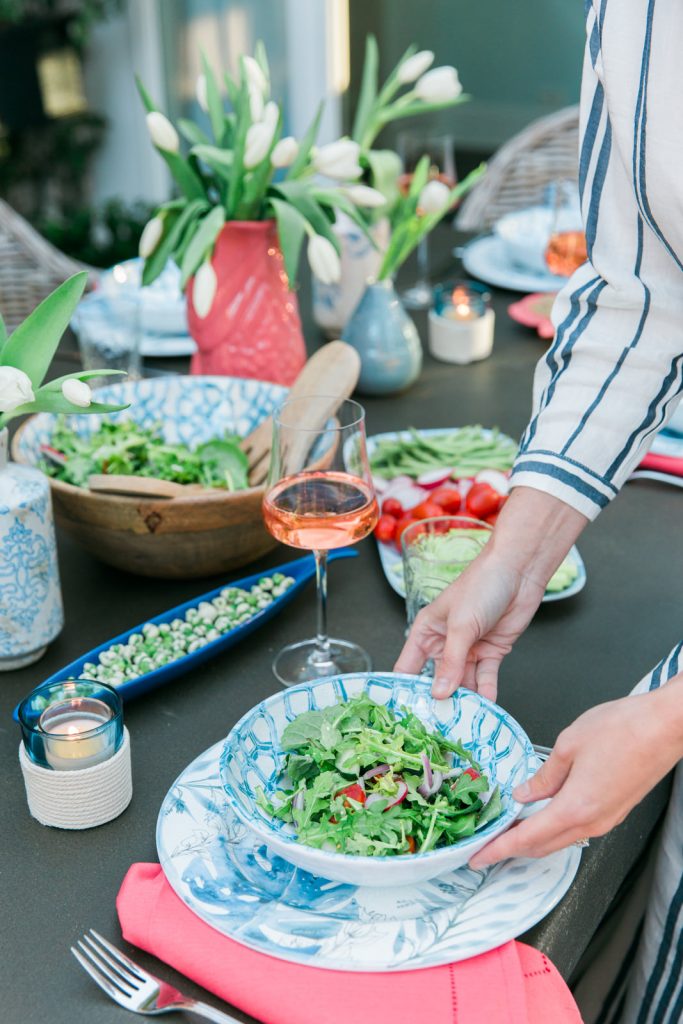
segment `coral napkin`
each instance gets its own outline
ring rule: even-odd
[[[559,973],[543,954],[521,943],[509,942],[495,950],[460,963],[414,971],[379,973],[352,973],[319,969],[287,962],[256,952],[218,933],[187,908],[171,889],[159,864],[144,863],[131,865],[117,897],[117,908],[124,938],[160,959],[226,1001],[266,1024],[422,1024],[559,1024],[581,1024],[580,1012]]]
[[[648,453],[642,460],[637,469],[650,470],[665,473],[676,476],[683,476],[683,458],[674,456],[660,455],[653,453]]]

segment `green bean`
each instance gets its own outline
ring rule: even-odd
[[[373,472],[388,478],[398,475],[417,477],[432,468],[451,466],[454,476],[471,476],[486,468],[507,469],[512,465],[516,452],[516,444],[496,429],[486,434],[481,426],[469,426],[450,433],[427,435],[411,427],[408,432],[397,435],[396,439],[379,441],[370,461]]]

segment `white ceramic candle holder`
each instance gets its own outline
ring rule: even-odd
[[[106,823],[123,812],[132,799],[132,780],[129,732],[124,726],[121,746],[111,758],[86,768],[68,771],[59,771],[44,767],[31,760],[23,744],[19,747],[19,758],[31,815],[44,825],[66,829],[87,829]]]
[[[465,364],[484,359],[491,355],[493,346],[495,319],[495,312],[491,309],[486,309],[482,315],[471,319],[456,319],[442,315],[434,310],[429,311],[429,349],[434,358],[448,363]]]

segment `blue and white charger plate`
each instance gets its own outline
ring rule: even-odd
[[[323,879],[296,868],[274,854],[239,822],[227,803],[219,775],[219,761],[224,741],[218,742],[192,762],[175,781],[162,804],[157,823],[157,851],[165,876],[180,899],[209,926],[249,948],[285,960],[320,968],[349,971],[403,971],[441,965],[480,954],[520,935],[552,911],[570,887],[580,863],[580,849],[571,847],[539,860],[512,859],[483,872],[464,868],[418,886],[392,890],[357,887]]]
[[[528,270],[518,267],[510,261],[504,243],[495,235],[487,235],[472,240],[461,249],[456,250],[456,254],[461,254],[463,266],[469,275],[488,284],[509,290],[526,293],[543,292],[557,292],[565,285],[567,278],[556,275]]]

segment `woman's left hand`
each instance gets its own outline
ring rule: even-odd
[[[683,673],[660,689],[600,705],[586,712],[560,734],[551,755],[534,776],[515,790],[513,795],[521,804],[552,798],[548,806],[496,838],[473,857],[469,866],[480,868],[509,857],[541,857],[582,839],[602,835],[620,823],[632,809],[683,757]]]

